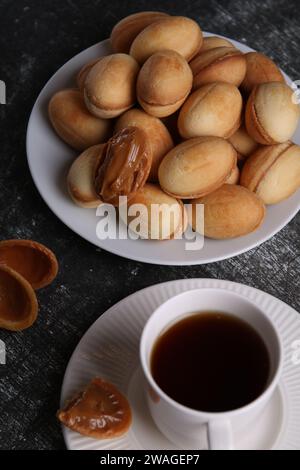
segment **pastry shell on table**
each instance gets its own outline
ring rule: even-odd
[[[239,160],[244,160],[256,150],[259,144],[253,139],[248,134],[244,124],[235,132],[235,133],[228,138],[229,141],[237,151]]]
[[[57,134],[68,144],[75,149],[81,151],[92,146],[106,141],[110,134],[112,127],[110,121],[97,118],[90,113],[86,108],[82,94],[78,89],[66,89],[56,93],[50,100],[48,111],[50,120]]]
[[[197,226],[196,204],[204,204],[204,235],[209,238],[216,239],[226,239],[238,237],[248,234],[256,230],[263,222],[265,215],[265,207],[261,199],[252,192],[242,186],[225,184],[213,192],[193,201],[192,214],[192,225],[195,231],[199,227],[203,227],[202,214],[200,222]]]
[[[246,74],[244,79],[241,85],[241,87],[246,93],[250,93],[255,86],[262,83],[271,82],[285,82],[284,78],[280,70],[274,62],[269,58],[263,54],[258,52],[250,52],[245,54],[246,64]]]
[[[217,83],[208,84],[198,89],[191,94],[185,102],[180,111],[178,121],[178,129],[182,137],[186,139],[199,136],[214,136],[228,138],[238,129],[241,123],[241,119],[243,104],[242,96],[236,86],[228,83],[217,82]]]
[[[297,128],[300,112],[300,105],[293,103],[293,95],[294,91],[286,84],[279,82],[268,82],[256,86],[252,91],[247,102],[245,117],[246,129],[250,136],[257,142],[261,144],[268,145],[285,142],[291,138]]]
[[[141,128],[145,132],[152,154],[152,164],[148,180],[154,182],[158,181],[158,169],[161,162],[166,153],[174,147],[173,139],[164,123],[159,119],[146,113],[146,112],[140,109],[132,108],[117,119],[115,126],[115,133],[127,127],[133,126]]]
[[[85,80],[84,89],[84,93],[85,103],[89,111],[94,115],[101,118],[108,119],[118,116],[133,106],[136,100],[136,80],[139,70],[139,66],[135,59],[129,55],[120,53],[105,56],[92,67]]]
[[[39,289],[48,285],[55,279],[58,271],[58,263],[55,254],[48,248],[42,244],[32,240],[18,239],[14,239],[10,240],[5,240],[0,242],[0,266],[6,265],[18,273],[29,282],[33,289]]]
[[[164,50],[173,50],[179,53],[189,62],[194,57],[200,49],[202,45],[203,38],[201,29],[195,21],[189,18],[181,16],[169,16],[164,19],[161,19],[147,27],[137,35],[130,48],[130,54],[141,64],[145,62],[150,56],[157,52]]]
[[[72,164],[68,173],[67,180],[68,191],[71,197],[77,205],[87,208],[96,208],[102,202],[95,190],[95,182],[96,172],[104,157],[104,153],[106,148],[106,144],[99,144],[88,149],[78,156]]]
[[[236,152],[230,143],[224,139],[217,137],[198,137],[187,140],[173,148],[164,158],[159,168],[159,181],[162,188],[166,193],[177,198],[184,199],[194,199],[213,191],[223,184],[224,184],[237,164],[237,156]]]
[[[31,326],[36,321],[38,310],[38,304],[36,295],[31,285],[27,282],[25,278],[9,267],[4,265],[0,264],[0,327],[12,331],[18,331],[23,330]]]
[[[246,70],[246,61],[243,53],[234,47],[217,47],[219,48],[210,49],[198,55],[189,64],[192,70],[194,78],[193,81],[193,89],[196,89],[203,85],[214,82],[218,82],[218,81],[230,83],[237,86],[241,84],[245,76]]]
[[[166,50],[157,52],[147,59],[140,70],[137,81],[137,97],[140,104],[145,111],[150,114],[157,117],[164,117],[173,114],[183,104],[190,92],[192,87],[193,77],[192,72],[187,62],[181,55],[174,51],[170,50]]]
[[[276,204],[289,197],[300,188],[300,147],[292,142],[285,142],[285,143],[269,146],[260,146],[246,161],[241,174],[240,184],[246,187],[250,190],[254,192],[263,200],[265,204]]]
[[[142,239],[161,240],[172,239],[177,236],[181,236],[187,226],[187,215],[183,203],[179,200],[165,193],[157,184],[146,183],[144,187],[137,192],[130,200],[128,204],[128,218],[127,223],[131,223],[137,215],[132,213],[135,205],[142,204],[146,209],[145,214],[136,207],[139,217],[139,223],[138,221],[139,230],[135,231],[131,224],[130,228]]]
[[[112,48],[115,53],[129,53],[130,48],[133,41],[139,33],[151,24],[161,19],[165,19],[168,15],[165,13],[157,11],[145,11],[133,14],[132,14],[120,20],[113,28],[110,36],[110,40]]]

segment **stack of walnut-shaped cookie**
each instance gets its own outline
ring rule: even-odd
[[[290,141],[297,127],[299,116],[299,106],[293,98],[293,91],[285,82],[283,75],[273,61],[262,54],[255,52],[244,54],[222,37],[204,37],[198,24],[190,18],[172,16],[159,12],[141,12],[123,19],[114,27],[110,37],[113,54],[95,59],[80,70],[77,77],[77,88],[60,91],[53,96],[49,105],[50,120],[59,136],[76,150],[83,151],[71,166],[68,176],[68,189],[73,200],[82,207],[97,207],[102,201],[118,206],[120,196],[127,196],[129,206],[140,202],[147,207],[149,221],[152,203],[176,207],[168,233],[162,233],[160,217],[157,228],[149,225],[149,232],[141,234],[145,238],[172,238],[186,229],[186,215],[183,201],[190,200],[195,208],[198,203],[205,204],[205,235],[212,238],[225,239],[244,235],[257,229],[264,220],[266,204],[278,203],[293,194],[300,187],[300,147]],[[196,230],[196,211],[192,211],[191,223]],[[170,211],[163,211],[163,217],[170,217]]]

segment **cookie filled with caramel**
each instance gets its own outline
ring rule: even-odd
[[[105,157],[103,162],[98,169],[95,181],[95,188],[96,192],[103,201],[118,206],[120,196],[125,196],[129,199],[141,188],[143,187],[147,180],[150,172],[152,161],[152,155],[146,134],[143,130],[137,127],[132,126],[123,129],[112,137],[108,142]]]
[[[152,158],[152,164],[148,180],[152,182],[158,182],[158,169],[161,162],[166,153],[173,148],[174,145],[173,140],[165,124],[159,118],[152,116],[140,109],[132,108],[118,118],[115,127],[115,132],[118,132],[126,127],[133,126],[141,128],[146,133],[146,137],[151,148]]]

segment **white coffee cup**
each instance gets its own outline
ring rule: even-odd
[[[145,393],[150,412],[158,428],[168,439],[182,449],[197,449],[228,450],[233,449],[233,430],[238,431],[247,429],[264,409],[271,397],[279,381],[282,368],[282,347],[280,338],[275,325],[269,317],[256,305],[242,296],[233,292],[221,289],[206,288],[193,290],[182,293],[168,300],[155,310],[144,327],[140,344],[140,359],[145,378]],[[201,313],[201,312],[218,311],[228,313],[244,320],[256,330],[264,341],[270,356],[270,373],[267,385],[263,393],[251,403],[237,409],[225,412],[203,412],[189,408],[177,402],[168,396],[156,383],[152,376],[150,368],[150,362],[152,350],[157,338],[172,325],[190,314]]]

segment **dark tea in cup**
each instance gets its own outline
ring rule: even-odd
[[[178,403],[195,410],[210,412],[224,412],[243,407],[253,401],[260,396],[267,386],[270,373],[270,360],[267,348],[263,340],[253,327],[241,319],[230,314],[218,312],[203,312],[190,315],[176,322],[160,335],[153,346],[150,363],[152,376],[161,390]]]

